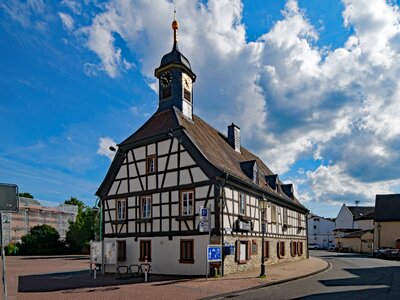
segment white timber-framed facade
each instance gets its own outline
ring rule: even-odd
[[[117,265],[138,264],[146,259],[151,262],[152,272],[162,274],[201,275],[205,273],[207,244],[220,244],[225,246],[222,264],[214,264],[224,274],[260,267],[262,255],[266,260],[266,265],[307,258],[306,208],[295,198],[292,184],[283,184],[259,158],[240,145],[240,128],[233,124],[228,127],[228,134],[224,135],[193,114],[193,84],[196,78],[187,59],[180,53],[175,39],[173,49],[162,58],[160,67],[154,71],[159,81],[159,107],[152,117],[133,134],[121,143],[106,177],[96,193],[102,201],[103,213],[102,231],[105,241],[116,241],[118,254]],[[199,232],[199,207],[209,207],[211,214],[211,242],[207,232]],[[266,223],[266,232],[264,236],[264,250],[262,254],[262,223]],[[260,208],[261,200],[267,203],[265,215]],[[175,20],[173,26],[175,38],[178,26]],[[114,272],[116,268],[108,267],[107,271]]]

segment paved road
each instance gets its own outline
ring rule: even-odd
[[[323,273],[306,278],[286,283],[260,289],[248,292],[238,295],[234,298],[247,299],[353,299],[400,299],[400,261],[395,261],[383,260],[347,253],[337,253],[322,251],[310,251],[310,255],[322,258],[331,263],[332,268]]]

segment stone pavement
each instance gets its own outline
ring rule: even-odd
[[[41,275],[32,275],[19,276],[18,284],[11,284],[9,290],[9,300],[22,299],[36,300],[55,299],[59,300],[66,299],[130,299],[134,298],[143,299],[214,299],[232,296],[244,291],[309,276],[321,272],[329,267],[328,262],[311,256],[310,259],[266,267],[266,278],[262,279],[258,278],[259,270],[231,274],[220,278],[213,278],[209,279],[203,278],[187,279],[150,275],[151,282],[143,283],[141,279],[116,280],[113,276],[98,276],[95,281],[88,272],[60,273]],[[31,287],[43,287],[37,292],[28,292],[30,288],[28,283],[32,278]],[[25,288],[26,292],[16,291],[18,285]],[[60,290],[54,286],[58,279]],[[68,283],[73,285],[66,287]],[[44,287],[48,286],[47,292]],[[12,287],[15,291],[10,291]]]

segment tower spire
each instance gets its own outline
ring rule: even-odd
[[[173,35],[174,49],[177,45],[178,37],[177,32],[179,28],[179,24],[176,19],[176,9],[174,9],[174,19],[172,23]]]

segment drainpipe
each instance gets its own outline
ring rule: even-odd
[[[308,238],[308,218],[310,213],[306,213],[305,218],[306,218],[305,222],[306,228],[306,252],[307,250],[306,254],[306,258],[309,259]]]
[[[221,199],[220,203],[222,203],[221,208],[221,232],[221,241],[222,249],[223,251],[224,243],[224,211],[226,199],[225,198],[225,184],[228,177],[228,174],[225,174],[225,178],[222,178],[220,182],[221,194]],[[221,270],[221,276],[224,276],[224,256],[222,253]]]

